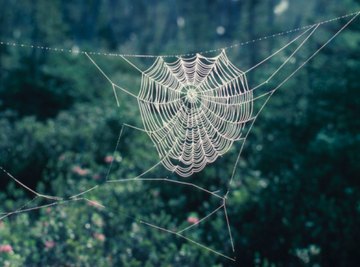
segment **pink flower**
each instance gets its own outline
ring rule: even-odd
[[[95,180],[99,180],[101,177],[101,175],[99,174],[95,174],[91,177]]]
[[[93,200],[87,200],[88,205],[93,207],[100,208],[104,208],[104,206],[98,202]]]
[[[51,241],[45,241],[45,247],[49,249],[53,248],[54,246],[55,248],[56,243],[55,242],[50,240]]]
[[[189,216],[187,219],[187,223],[188,222],[192,224],[195,224],[199,222],[199,219],[197,217],[193,216]]]
[[[109,163],[113,162],[114,158],[113,156],[109,155],[105,157],[104,160],[106,163]]]
[[[73,167],[72,171],[77,174],[81,176],[84,176],[88,174],[89,172],[89,170],[81,168],[80,166],[76,166],[74,167]]]
[[[13,249],[11,245],[5,244],[7,245],[0,245],[0,253],[9,253],[13,252]]]
[[[95,233],[94,236],[94,238],[102,242],[104,242],[106,238],[104,234],[99,233]]]

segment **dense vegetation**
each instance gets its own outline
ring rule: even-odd
[[[0,221],[0,266],[288,266],[358,266],[360,261],[359,251],[360,235],[360,119],[360,52],[360,22],[359,18],[277,93],[273,97],[257,121],[246,145],[237,170],[236,181],[228,200],[228,209],[235,242],[237,263],[232,262],[184,240],[138,223],[137,218],[172,229],[188,224],[189,218],[201,218],[218,206],[218,200],[191,188],[162,183],[135,182],[116,184],[103,184],[122,123],[141,126],[138,108],[130,98],[121,94],[120,109],[116,107],[112,89],[84,55],[52,52],[0,45],[0,165],[28,186],[44,194],[68,197],[97,184],[102,185],[87,196],[107,207],[102,209],[88,202],[79,201],[14,215]],[[93,51],[151,54],[170,54],[206,50],[248,40],[338,16],[360,9],[360,1],[348,0],[265,1],[244,0],[150,1],[139,0],[45,1],[0,1],[0,41],[11,41],[72,49],[78,48]],[[127,129],[123,133],[110,175],[111,179],[135,176],[155,163],[157,155],[146,134]],[[232,255],[224,216],[222,212],[187,234],[195,240],[227,255]],[[229,57],[239,68],[252,66],[291,39],[285,35],[229,50]],[[228,154],[190,179],[197,184],[213,190],[225,190],[239,146],[235,145]],[[120,58],[96,56],[96,60],[120,84],[137,93],[141,76]],[[6,173],[0,173],[0,212],[16,210],[35,196],[13,182]],[[324,25],[301,55],[318,47],[348,20],[344,19]],[[249,75],[249,84],[255,84],[273,70],[271,64],[267,70]],[[44,205],[52,202],[37,197],[28,207]],[[152,63],[152,59],[131,59],[144,68]],[[160,166],[152,175],[164,178],[170,174]]]

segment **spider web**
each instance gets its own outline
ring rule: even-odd
[[[252,114],[252,102],[253,94],[249,90],[245,74],[234,66],[227,57],[224,50],[217,57],[209,58],[197,54],[194,58],[178,58],[175,62],[167,63],[160,56],[151,67],[143,73],[141,87],[138,97],[139,107],[145,131],[152,140],[157,149],[163,165],[170,171],[174,172],[183,177],[187,177],[204,169],[207,164],[213,162],[220,156],[224,155],[231,147],[234,141],[242,140],[242,131]]]
[[[185,233],[222,211],[226,222],[229,238],[234,253],[235,249],[227,208],[227,201],[245,142],[257,118],[273,94],[298,72],[353,21],[360,13],[355,13],[351,19],[275,86],[269,88],[269,83],[292,59],[316,31],[322,23],[315,24],[305,30],[278,50],[247,70],[241,71],[231,63],[224,50],[218,55],[214,57],[208,57],[198,54],[192,57],[185,57],[179,56],[173,61],[167,62],[160,55],[149,69],[143,71],[123,55],[119,56],[142,74],[141,88],[137,95],[113,82],[88,53],[85,54],[111,85],[117,105],[120,106],[118,91],[129,95],[137,101],[144,128],[123,123],[114,151],[114,155],[117,151],[122,134],[125,128],[143,132],[153,141],[159,156],[159,161],[136,177],[112,180],[108,179],[114,163],[112,160],[106,176],[106,184],[110,184],[141,181],[166,183],[193,188],[221,200],[220,204],[208,214],[201,218],[197,222],[178,230],[171,230],[125,214],[139,223],[176,236],[220,256],[233,261],[236,259],[186,236]],[[227,153],[234,143],[240,143],[240,148],[225,193],[215,192],[190,182],[168,177],[145,177],[160,165],[182,177],[187,177],[204,169],[206,165],[215,162],[219,156]],[[17,184],[34,195],[33,199],[13,211],[0,213],[0,221],[12,215],[54,206],[67,204],[80,201],[89,203],[94,206],[106,209],[101,204],[84,196],[88,193],[98,189],[102,185],[97,185],[70,197],[66,198],[45,195],[31,189],[0,166],[1,170]],[[294,44],[298,44],[293,50],[271,74],[266,80],[253,87],[249,88],[246,75]],[[40,199],[51,202],[43,205],[30,205]],[[255,107],[257,102],[261,102],[255,112]]]

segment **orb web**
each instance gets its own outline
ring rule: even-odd
[[[245,73],[234,66],[227,57],[224,50],[218,56],[209,58],[198,54],[190,58],[178,58],[172,62],[166,62],[162,57],[158,57],[152,66],[142,74],[142,80],[138,98],[139,107],[145,130],[153,142],[165,168],[183,177],[187,177],[204,169],[206,165],[213,162],[220,156],[225,154],[231,147],[234,141],[241,140],[244,127],[251,117],[253,106],[253,94],[248,86]]]

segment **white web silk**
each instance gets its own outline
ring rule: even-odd
[[[231,147],[234,141],[241,140],[242,136],[242,130],[251,117],[253,106],[253,93],[248,87],[245,73],[234,66],[227,57],[225,51],[214,57],[205,57],[199,54],[190,58],[177,58],[174,62],[166,63],[162,57],[158,57],[149,69],[143,72],[141,87],[138,97],[140,111],[145,130],[157,148],[162,164],[169,170],[183,177],[187,177],[204,169],[207,164],[213,162],[220,156],[226,153]]]

